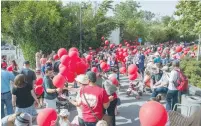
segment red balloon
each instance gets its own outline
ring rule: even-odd
[[[123,54],[124,57],[127,57],[128,55],[127,51],[126,53],[125,51]]]
[[[13,68],[11,64],[8,68],[7,66],[7,71],[8,71],[12,72],[13,70]]]
[[[97,64],[99,60],[96,58],[95,57],[95,61]]]
[[[79,56],[78,52],[74,51],[69,51],[69,58],[74,61],[77,61],[77,59]]]
[[[167,118],[168,116],[166,111],[163,105],[157,102],[153,101],[150,101],[146,103],[140,108],[139,116],[140,120],[142,126],[165,126],[166,122],[167,122]]]
[[[87,61],[91,61],[92,60],[92,56],[91,55],[87,55],[86,58]]]
[[[105,39],[103,35],[101,38],[102,41]]]
[[[132,53],[135,54],[137,53],[137,49],[134,49]]]
[[[37,87],[38,85],[42,85],[43,83],[43,78],[38,78],[37,77],[36,82]]]
[[[70,59],[68,55],[63,55],[60,60],[62,62],[60,63],[66,66],[68,66]]]
[[[110,46],[111,49],[115,47],[114,46],[116,45],[112,44]]]
[[[86,64],[83,62],[78,62],[76,65],[76,71],[77,75],[81,74],[85,74],[85,73],[87,69]]]
[[[60,48],[57,53],[60,59],[63,55],[67,55],[68,53],[66,49],[64,48]]]
[[[44,91],[44,89],[42,85],[37,85],[39,86],[36,86],[34,90],[35,92],[35,94],[39,95],[43,95],[42,94]]]
[[[62,74],[57,74],[53,79],[53,83],[55,87],[59,88],[63,88],[66,80],[65,80],[64,76],[60,75]]]
[[[160,51],[163,49],[160,47],[159,46],[157,50]]]
[[[59,58],[59,57],[56,53],[53,57],[54,60],[58,60]]]
[[[67,67],[62,64],[59,64],[59,69],[63,68],[61,67]]]
[[[79,52],[77,48],[75,47],[73,47],[69,49],[69,52],[74,51]]]
[[[186,51],[184,51],[185,56],[188,52]]]
[[[122,44],[119,44],[120,49],[122,46]]]
[[[126,72],[126,67],[121,67],[119,71],[120,71],[121,74],[125,74]]]
[[[69,83],[70,83],[74,82],[75,78],[75,74],[73,72],[69,71],[68,72],[66,78]]]
[[[106,69],[107,68],[107,64],[104,62],[103,61],[100,65],[101,69]]]
[[[110,78],[109,78],[115,86],[118,86],[119,83],[117,79],[118,78],[112,77]]]
[[[137,78],[138,74],[136,73],[134,74],[132,74],[128,76],[129,80],[135,80]]]
[[[109,41],[107,39],[105,42],[105,45],[109,45]]]
[[[127,52],[127,48],[125,48],[124,47],[123,52]]]
[[[98,71],[97,67],[92,67],[91,70],[92,72],[97,73]]]
[[[37,119],[37,124],[40,126],[55,126],[56,125],[57,117],[57,113],[55,109],[51,108],[46,108],[42,109],[38,114]]]
[[[176,48],[176,52],[181,52],[182,50],[182,46],[177,46]]]
[[[65,77],[67,75],[68,69],[66,66],[63,66],[59,68],[59,73]]]
[[[89,50],[92,50],[92,47],[89,47]]]
[[[100,62],[100,64],[105,61],[101,60],[100,60],[99,64]]]
[[[132,64],[128,66],[128,73],[130,74],[134,74],[138,71],[138,67],[134,64]]]
[[[130,47],[130,44],[126,44],[127,47]]]

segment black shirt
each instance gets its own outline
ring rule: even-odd
[[[31,70],[26,68],[22,68],[19,73],[25,75],[25,79],[28,84],[33,85],[33,81],[36,80],[36,73],[35,75],[34,71]]]
[[[26,83],[24,87],[21,88],[17,87],[13,87],[12,92],[13,95],[16,95],[16,106],[19,108],[26,108],[32,106],[34,102],[34,99],[31,94],[31,90],[33,89],[31,85]]]

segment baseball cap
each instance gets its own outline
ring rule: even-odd
[[[24,61],[24,65],[25,64],[27,65],[31,63],[28,61]]]
[[[31,126],[32,124],[32,118],[30,114],[26,113],[22,113],[16,117],[15,124],[17,126],[24,126],[26,125]]]
[[[88,71],[86,74],[89,80],[94,83],[96,82],[96,73],[92,72],[93,71]]]

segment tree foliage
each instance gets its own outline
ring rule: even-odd
[[[69,2],[66,6],[62,6],[62,3],[54,1],[18,1],[3,1],[1,7],[2,5],[2,32],[4,36],[9,36],[19,44],[22,49],[25,59],[31,61],[33,66],[35,58],[35,53],[41,49],[44,53],[51,53],[52,50],[56,50],[62,47],[67,48],[67,49],[73,46],[79,47],[80,37],[80,12],[82,13],[82,44],[84,48],[88,48],[90,46],[94,48],[100,46],[100,39],[103,34],[106,38],[109,34],[116,26],[114,22],[111,18],[105,16],[109,8],[111,8],[111,1],[104,1],[100,6],[97,11],[95,15],[91,3],[87,2],[77,3]],[[87,6],[80,11],[80,6]]]
[[[182,34],[186,35],[190,34],[191,35],[196,35],[201,33],[201,1],[193,1],[181,0],[176,7],[177,9],[175,13],[179,18],[180,19],[175,21],[175,26],[179,29]]]

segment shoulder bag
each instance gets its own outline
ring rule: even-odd
[[[101,123],[101,124],[103,123],[107,123],[108,126],[112,126],[112,117],[107,115],[106,113],[101,120],[99,119],[98,118],[92,108],[91,108],[89,103],[88,102],[84,93],[84,88],[82,89],[84,98],[88,106],[89,107],[92,114],[96,119],[97,121],[97,123]]]

